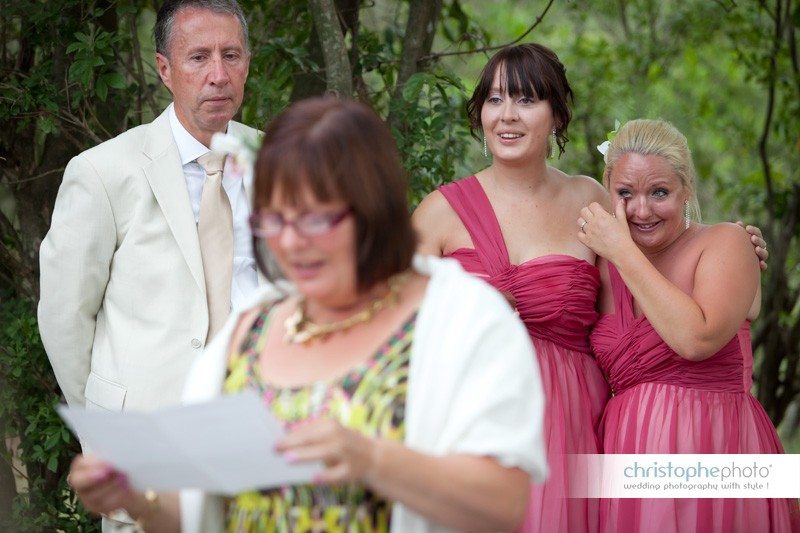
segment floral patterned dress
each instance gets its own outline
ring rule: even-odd
[[[299,422],[324,416],[331,417],[347,427],[359,430],[365,435],[398,441],[403,440],[409,358],[411,351],[416,313],[369,359],[355,367],[346,376],[298,387],[276,387],[260,376],[257,360],[265,342],[270,320],[270,307],[261,310],[238,353],[231,357],[224,387],[225,394],[233,394],[248,388],[258,391],[272,414],[288,428]],[[357,482],[344,485],[297,485],[243,493],[227,502],[226,520],[228,532],[385,532],[389,530],[391,515],[391,503]]]

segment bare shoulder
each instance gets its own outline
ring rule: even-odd
[[[752,245],[750,241],[749,235],[745,229],[734,223],[725,222],[716,224],[704,226],[697,236],[698,239],[705,249],[712,247],[718,249],[730,248],[747,250],[748,255],[752,255]]]
[[[426,195],[418,205],[413,214],[413,217],[425,220],[429,217],[436,217],[440,215],[446,214],[447,211],[451,211],[449,204],[443,194],[439,190],[435,190]]]
[[[447,200],[440,191],[434,190],[423,199],[414,211],[412,215],[412,221],[416,229],[428,233],[432,233],[436,231],[437,227],[441,227],[452,221],[456,220],[457,216]]]
[[[418,235],[419,240],[418,253],[442,256],[445,241],[454,226],[459,223],[458,217],[443,194],[439,190],[434,190],[423,199],[412,214],[412,223]]]
[[[701,227],[694,239],[695,248],[699,254],[701,263],[715,265],[714,269],[724,268],[750,274],[757,277],[759,271],[758,258],[755,253],[748,234],[745,229],[733,223],[725,222]]]
[[[607,208],[610,206],[610,198],[607,190],[595,179],[585,175],[570,175],[564,174],[565,182],[573,194],[577,202],[582,205],[588,205],[593,202],[597,202]]]
[[[597,202],[607,207],[610,205],[610,196],[606,188],[599,182],[595,179],[584,175],[571,176],[574,179],[578,189],[592,201]]]

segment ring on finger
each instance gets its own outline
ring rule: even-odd
[[[584,220],[581,225],[580,227],[580,231],[585,233],[584,228],[588,221]]]

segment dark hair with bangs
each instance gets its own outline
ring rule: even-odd
[[[568,141],[567,129],[572,116],[570,105],[573,99],[573,93],[566,77],[566,69],[552,50],[538,43],[527,43],[503,48],[492,57],[482,71],[477,85],[466,106],[472,134],[475,138],[480,139],[478,132],[482,130],[481,117],[482,108],[491,91],[494,77],[498,69],[504,69],[506,79],[501,81],[501,90],[513,96],[521,95],[530,98],[549,101],[553,112],[559,156],[564,153],[564,147]]]
[[[356,102],[330,97],[317,97],[295,103],[273,120],[267,128],[255,165],[254,201],[256,211],[269,206],[273,195],[279,190],[283,200],[295,206],[301,203],[303,194],[308,188],[319,201],[341,200],[352,208],[356,225],[357,267],[357,286],[360,291],[364,291],[396,274],[409,268],[416,246],[416,237],[411,225],[407,199],[407,186],[405,174],[394,140],[387,126],[369,107]],[[272,281],[279,277],[269,259],[263,252],[263,242],[254,236],[254,248],[257,262],[263,274]]]

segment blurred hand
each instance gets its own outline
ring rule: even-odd
[[[97,514],[107,514],[119,509],[127,509],[134,505],[139,494],[131,488],[124,474],[116,470],[109,464],[94,457],[83,455],[78,455],[71,464],[67,481],[87,510]]]
[[[767,270],[767,261],[770,253],[767,250],[767,244],[763,237],[762,233],[759,227],[750,225],[745,225],[743,221],[737,221],[736,223],[745,229],[750,235],[751,242],[755,248],[755,252],[759,259],[760,268],[763,272]]]
[[[316,483],[343,483],[355,481],[367,481],[367,477],[373,472],[377,459],[378,441],[363,435],[359,432],[345,427],[333,420],[320,418],[297,426],[280,441],[276,448],[278,452],[283,453],[289,462],[301,462],[320,461],[326,466],[325,470],[314,478]]]

